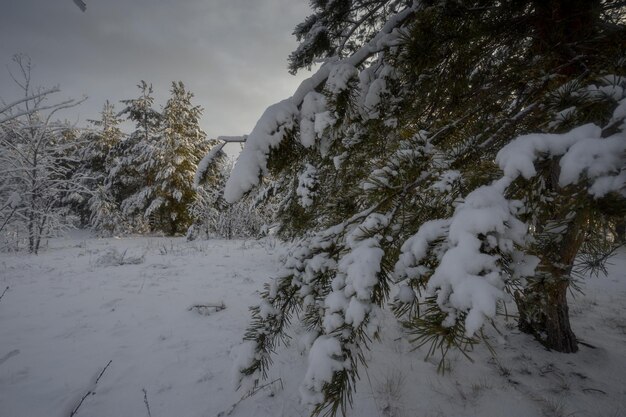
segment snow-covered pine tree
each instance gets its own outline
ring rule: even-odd
[[[114,105],[106,101],[103,107],[100,120],[89,120],[93,127],[84,134],[85,145],[83,160],[83,169],[86,173],[87,182],[86,187],[92,192],[81,211],[88,218],[83,220],[95,231],[102,234],[109,235],[125,230],[125,222],[118,203],[114,200],[114,192],[111,188],[112,184],[108,181],[115,162],[115,156],[114,151],[124,138],[124,134],[120,127],[122,121],[115,112]]]
[[[124,135],[120,127],[122,121],[115,111],[114,105],[107,100],[103,106],[99,120],[88,120],[93,125],[93,129],[85,133],[88,142],[84,151],[86,160],[92,173],[91,177],[97,178],[102,183],[104,178],[109,170],[112,149],[122,141]]]
[[[379,335],[377,321],[381,309],[390,305],[418,345],[428,344],[431,353],[470,346],[480,339],[483,325],[493,320],[503,302],[515,299],[520,312],[520,328],[531,333],[550,349],[573,353],[577,348],[567,312],[566,291],[576,282],[576,256],[596,268],[613,248],[595,224],[608,216],[623,216],[626,205],[626,64],[623,2],[554,0],[460,1],[397,1],[313,0],[314,13],[295,29],[301,45],[289,59],[292,72],[323,59],[323,66],[299,87],[292,97],[269,107],[254,128],[226,186],[225,199],[234,202],[259,183],[261,175],[274,178],[285,201],[279,214],[283,235],[297,238],[283,274],[267,285],[245,336],[246,348],[236,367],[242,380],[255,384],[266,375],[275,346],[285,340],[288,324],[296,312],[310,333],[309,368],[300,389],[314,413],[345,411],[369,342]]]
[[[124,115],[135,124],[135,130],[113,148],[114,160],[107,180],[115,201],[119,202],[122,212],[127,219],[132,229],[139,231],[149,227],[149,223],[144,214],[154,198],[157,186],[155,182],[156,172],[154,168],[156,162],[152,157],[161,135],[161,114],[153,108],[154,100],[152,86],[142,80],[138,85],[140,96],[134,99],[123,100],[122,103],[126,106],[119,114]]]
[[[171,96],[163,109],[161,123],[161,134],[159,140],[151,150],[149,167],[154,174],[153,190],[150,194],[150,202],[145,211],[144,216],[153,218],[155,223],[154,227],[170,235],[174,235],[186,232],[192,222],[190,207],[196,197],[194,186],[194,180],[198,164],[203,156],[207,153],[212,144],[199,126],[202,108],[190,102],[194,95],[185,89],[184,83],[180,82],[173,82],[170,92]]]

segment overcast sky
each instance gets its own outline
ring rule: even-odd
[[[84,13],[70,0],[1,0],[0,13],[0,98],[8,102],[18,96],[6,69],[15,53],[23,53],[30,56],[34,66],[32,77],[35,84],[45,86],[59,85],[62,90],[58,98],[89,96],[88,100],[79,108],[64,116],[82,125],[86,119],[97,118],[105,100],[110,100],[120,109],[119,100],[138,96],[137,84],[142,78],[153,85],[158,107],[167,101],[171,81],[182,80],[195,95],[195,102],[204,108],[202,126],[210,137],[248,133],[267,106],[291,95],[301,80],[308,75],[306,71],[292,77],[286,70],[287,56],[297,45],[292,30],[309,13],[308,0],[85,0],[88,10]]]

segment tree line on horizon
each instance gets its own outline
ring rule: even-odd
[[[89,128],[78,128],[56,118],[57,112],[79,106],[82,100],[51,101],[58,88],[46,89],[34,88],[30,76],[31,63],[27,56],[16,55],[13,60],[20,78],[14,77],[23,92],[23,97],[0,108],[0,234],[3,250],[18,250],[23,247],[34,253],[39,252],[42,241],[69,227],[91,228],[100,236],[124,235],[135,233],[156,233],[171,236],[187,235],[191,239],[201,235],[229,237],[257,235],[265,219],[249,203],[228,206],[220,195],[230,167],[230,161],[222,150],[208,160],[200,173],[197,167],[215,144],[199,126],[202,108],[192,103],[193,95],[181,81],[171,83],[169,98],[160,111],[155,108],[152,86],[142,80],[138,85],[139,97],[121,100],[122,108],[119,112],[108,100],[104,105],[98,120],[89,120]],[[124,122],[131,122],[134,129],[126,134],[121,127]]]

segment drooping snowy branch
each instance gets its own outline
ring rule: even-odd
[[[194,178],[193,186],[196,188],[199,186],[202,180],[206,175],[211,165],[215,159],[222,151],[227,142],[225,141],[214,146],[200,161],[197,166]]]
[[[299,110],[291,99],[286,99],[269,107],[257,123],[248,137],[246,144],[235,165],[226,186],[224,196],[227,201],[232,203],[238,200],[248,191],[258,184],[260,175],[266,174],[267,158],[271,148],[275,148],[280,144],[288,130],[294,128]]]
[[[596,198],[602,197],[611,192],[618,192],[626,196],[626,174],[624,173],[626,164],[626,134],[619,132],[607,138],[602,138],[602,129],[595,124],[589,124],[572,129],[564,134],[538,134],[524,135],[517,138],[500,150],[495,160],[508,178],[514,179],[521,176],[527,179],[537,175],[534,164],[539,158],[560,157],[560,163],[559,185],[563,187],[577,183],[584,175],[591,183],[587,191]]]
[[[270,149],[275,148],[281,143],[288,130],[300,125],[302,116],[300,110],[307,95],[314,92],[326,83],[339,88],[346,83],[346,75],[357,73],[344,71],[351,68],[355,69],[368,59],[385,48],[394,45],[400,36],[398,29],[420,6],[420,2],[415,2],[410,6],[391,17],[376,36],[359,50],[349,57],[341,60],[330,60],[326,63],[311,77],[303,81],[291,97],[267,108],[248,137],[243,150],[226,185],[225,192],[225,199],[229,202],[234,202],[259,183],[260,176],[265,174],[267,169],[267,159]],[[309,144],[310,139],[310,133],[306,135],[303,143]],[[307,111],[306,117],[311,117]]]
[[[512,180],[505,177],[486,186],[480,187],[470,193],[456,209],[451,218],[426,222],[419,228],[418,232],[404,243],[394,271],[400,280],[417,278],[426,273],[433,272],[427,284],[427,295],[436,296],[437,305],[448,315],[443,325],[451,327],[463,316],[466,336],[471,337],[482,327],[486,319],[494,318],[498,302],[506,300],[504,288],[509,278],[503,269],[499,252],[518,259],[516,278],[532,273],[537,263],[537,259],[517,253],[516,245],[525,245],[527,238],[527,226],[517,218],[518,203],[507,199],[504,193]],[[433,248],[433,242],[442,239],[437,255],[438,263],[434,271],[429,271],[422,262]]]
[[[304,171],[299,177],[298,183],[298,187],[296,190],[296,194],[298,195],[300,204],[303,207],[308,207],[313,203],[313,199],[315,195],[314,189],[317,181],[317,169],[313,165],[307,164]]]

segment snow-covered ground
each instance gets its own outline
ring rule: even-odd
[[[251,241],[195,241],[161,238],[95,239],[85,235],[53,240],[39,256],[0,253],[0,293],[9,287],[0,303],[0,417],[69,417],[88,391],[75,416],[214,417],[220,415],[270,417],[308,415],[307,409],[299,403],[298,387],[307,367],[297,339],[302,332],[296,325],[292,332],[294,343],[277,353],[269,381],[275,381],[244,400],[233,390],[231,374],[233,350],[240,342],[248,321],[248,306],[257,302],[257,293],[265,281],[279,271],[281,246],[273,240]],[[576,294],[570,306],[574,330],[584,343],[577,354],[548,353],[526,335],[519,333],[511,322],[500,321],[502,336],[491,330],[495,359],[483,343],[471,355],[473,363],[456,353],[449,356],[444,375],[437,373],[436,359],[424,360],[425,350],[414,350],[391,316],[384,325],[384,343],[373,342],[370,367],[361,371],[351,416],[375,417],[428,416],[577,416],[626,416],[626,251],[622,250],[611,262],[609,277],[591,278],[582,284],[584,295]]]

